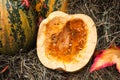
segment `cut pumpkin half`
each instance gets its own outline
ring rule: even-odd
[[[97,41],[97,36],[96,27],[92,19],[88,16],[84,14],[67,14],[63,12],[59,11],[54,11],[56,12],[52,12],[47,18],[42,21],[39,27],[37,39],[37,54],[39,58],[39,59],[44,66],[51,69],[61,69],[67,72],[73,72],[78,70],[82,68],[88,63],[90,59],[93,54]]]

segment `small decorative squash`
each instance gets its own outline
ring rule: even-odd
[[[39,18],[38,21],[38,26],[40,22],[45,18],[52,12],[58,10],[65,12],[67,12],[67,8],[68,0],[37,0],[32,2],[34,3],[35,2],[35,4],[32,5],[36,5],[34,6],[35,8],[36,13],[37,11],[37,17]]]
[[[37,32],[37,28],[34,21],[33,11],[29,5],[30,4],[24,5],[27,3],[23,1],[25,0],[0,0],[0,53],[7,54],[13,54],[17,52],[21,49],[25,50],[25,51],[30,49],[31,48],[32,48],[35,43],[35,40]]]
[[[63,12],[59,11],[54,11],[56,12],[52,12],[47,18],[42,21],[39,27],[39,29],[37,39],[37,54],[42,64],[48,68],[53,69],[61,69],[68,72],[73,72],[78,70],[84,67],[88,62],[93,54],[97,41],[97,36],[96,27],[92,19],[88,16],[84,14],[75,14],[73,15],[67,14]]]

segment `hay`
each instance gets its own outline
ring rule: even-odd
[[[89,69],[93,61],[93,57],[86,66],[82,69],[76,72],[72,73],[68,73],[61,71],[55,70],[51,70],[46,68],[42,65],[38,59],[36,52],[36,49],[34,49],[27,53],[25,53],[20,51],[19,53],[14,56],[2,55],[0,55],[0,71],[3,71],[1,72],[0,73],[0,80],[120,80],[120,75],[117,70],[116,71],[115,65],[110,67],[105,68],[94,72],[93,73],[89,73]],[[97,45],[96,50],[99,50],[107,48],[113,42],[117,43],[115,44],[119,46],[120,46],[120,0],[70,0],[69,2],[69,6],[68,13],[72,14],[77,13],[83,13],[88,15],[92,17],[93,21],[94,20],[97,27],[98,35],[98,41]]]

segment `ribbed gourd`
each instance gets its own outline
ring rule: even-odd
[[[36,39],[37,29],[34,18],[34,13],[30,5],[29,7],[25,5],[24,0],[0,0],[0,55],[1,53],[4,54],[13,54],[17,53],[21,48],[24,51],[30,50],[33,46],[35,43]]]

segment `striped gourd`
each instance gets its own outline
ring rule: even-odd
[[[43,16],[41,17],[45,18],[52,12],[58,10],[65,12],[67,11],[67,6],[68,0],[36,0],[36,4],[35,8],[38,13],[38,16]]]
[[[13,54],[17,52],[21,49],[25,50],[25,51],[30,49],[31,48],[32,48],[35,43],[36,33],[37,35],[36,31],[37,33],[37,28],[34,21],[34,17],[33,13],[34,13],[30,5],[29,7],[24,5],[22,0],[0,0],[0,53],[7,54]]]

